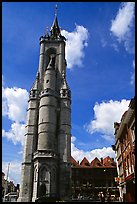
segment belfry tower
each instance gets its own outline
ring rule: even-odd
[[[24,149],[21,178],[21,187],[18,201],[24,202],[35,201],[38,197],[56,195],[65,200],[69,200],[71,195],[71,167],[70,163],[71,149],[71,92],[66,81],[66,71],[65,48],[65,37],[61,35],[60,29],[58,23],[57,16],[55,13],[55,18],[52,26],[50,30],[50,34],[47,32],[44,37],[40,37],[40,47],[39,66],[35,81],[30,91],[28,103],[26,129]]]

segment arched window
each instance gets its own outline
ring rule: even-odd
[[[52,55],[56,55],[56,49],[52,47],[50,48],[46,51],[46,67],[48,66],[50,59],[51,54]]]
[[[50,175],[50,173],[45,166],[41,168],[40,173],[40,182],[44,182],[49,183]]]
[[[46,187],[45,183],[42,183],[39,187],[38,193],[38,197],[41,197],[46,195]]]

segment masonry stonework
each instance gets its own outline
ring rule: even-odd
[[[65,48],[65,37],[61,35],[60,29],[58,25],[57,15],[56,15],[49,35],[48,31],[45,36],[40,38],[40,49],[39,66],[35,81],[30,91],[28,105],[24,151],[21,179],[21,187],[18,201],[23,202],[35,202],[36,199],[45,196],[55,195],[65,200],[70,200],[71,194],[71,165],[70,161],[71,153],[71,92],[66,80],[66,71]]]

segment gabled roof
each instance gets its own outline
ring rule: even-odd
[[[110,158],[108,155],[107,157],[103,159],[103,165],[106,167],[116,167],[116,162],[112,159],[114,158]]]
[[[81,161],[79,165],[79,162],[77,162],[71,155],[71,163],[72,167],[83,168],[116,168],[116,163],[113,158],[111,158],[108,156],[103,159],[102,157],[101,160],[101,161],[96,157],[93,159],[91,163],[88,161],[86,157],[84,157],[82,161]]]
[[[90,165],[92,167],[103,167],[103,165],[100,160],[96,157],[95,157],[94,161],[93,159]]]
[[[72,156],[71,157],[71,162],[72,166],[80,167],[80,166]]]
[[[90,167],[90,164],[86,157],[84,157],[80,164],[82,167]]]

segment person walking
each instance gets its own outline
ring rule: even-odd
[[[103,193],[104,192],[99,192],[99,194],[98,195],[101,202],[105,202],[105,197]]]

